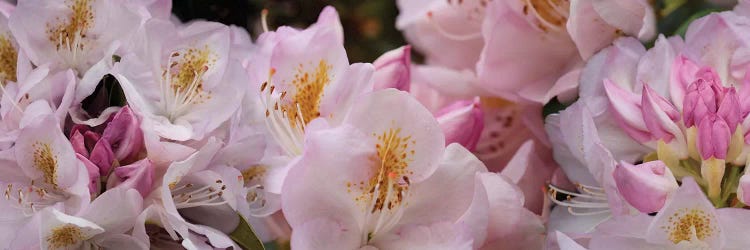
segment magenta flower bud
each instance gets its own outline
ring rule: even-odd
[[[95,132],[91,131],[85,131],[83,134],[85,147],[90,150],[93,150],[94,147],[101,137],[101,135]]]
[[[708,159],[712,157],[719,159],[726,159],[727,152],[730,144],[731,132],[729,126],[726,121],[716,114],[707,114],[698,125],[698,149],[702,159]]]
[[[438,112],[436,116],[440,126],[445,135],[446,145],[453,143],[458,143],[470,150],[474,150],[484,127],[484,121],[483,112],[479,104],[479,99],[458,101],[444,108]]]
[[[730,132],[734,132],[738,125],[742,120],[742,113],[740,104],[737,93],[734,87],[726,88],[721,102],[718,109],[717,114],[725,120],[729,127]]]
[[[86,148],[84,136],[81,134],[79,130],[75,130],[71,133],[70,140],[71,144],[74,150],[77,154],[81,154],[82,156],[87,158],[89,157],[89,153],[87,148]]]
[[[738,187],[737,192],[737,197],[742,203],[746,204],[750,204],[750,175],[746,174],[740,178]]]
[[[154,179],[154,173],[155,169],[153,163],[147,159],[143,159],[141,160],[129,165],[119,167],[114,170],[114,175],[118,178],[109,180],[107,185],[109,189],[115,186],[121,186],[127,188],[134,188],[140,193],[142,197],[146,197],[151,192]]]
[[[411,46],[407,45],[385,53],[373,62],[376,70],[374,76],[374,89],[378,90],[379,89],[393,88],[405,91],[409,90],[411,79],[410,73],[411,61],[410,56]]]
[[[111,169],[115,160],[110,144],[106,139],[100,139],[96,144],[92,150],[90,154],[89,160],[96,165],[99,169],[100,175],[105,176],[109,175]]]
[[[683,104],[683,119],[686,126],[689,127],[695,126],[699,122],[708,114],[717,112],[719,102],[722,91],[721,87],[714,82],[710,82],[701,78],[692,83],[688,88]]]
[[[144,147],[144,143],[143,134],[140,128],[140,123],[138,119],[129,107],[125,106],[117,112],[102,133],[102,139],[105,139],[109,142],[116,159],[120,161],[124,161],[129,160],[137,156]]]
[[[678,187],[676,180],[672,173],[662,161],[653,161],[635,165],[623,162],[616,166],[613,175],[618,191],[629,204],[638,210],[644,213],[650,213],[659,211],[664,205],[667,199]]]
[[[93,163],[88,159],[82,155],[77,153],[76,156],[79,161],[84,165],[87,171],[89,179],[88,184],[89,189],[90,193],[95,194],[99,193],[97,182],[99,181],[100,174],[99,173],[99,168]]]

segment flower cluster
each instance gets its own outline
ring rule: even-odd
[[[5,190],[0,202],[0,249],[262,249],[269,245],[283,249],[620,249],[649,248],[742,249],[750,245],[742,230],[750,224],[750,170],[750,18],[750,2],[740,1],[734,10],[712,13],[690,22],[684,37],[657,35],[657,15],[653,1],[633,0],[457,0],[397,1],[400,12],[395,24],[411,44],[385,53],[372,63],[350,63],[344,44],[344,28],[334,7],[324,7],[315,23],[303,28],[267,26],[267,10],[262,11],[261,32],[254,41],[244,28],[207,21],[182,22],[171,16],[171,0],[19,0],[17,4],[0,3],[0,184]],[[544,118],[542,108],[552,101],[568,106]],[[424,55],[424,63],[412,63],[412,49]]]
[[[317,22],[304,30],[284,26],[263,32],[254,43],[244,29],[207,21],[179,22],[170,17],[170,1],[111,1],[98,0],[28,1],[4,6],[0,52],[2,70],[0,181],[5,189],[2,210],[2,249],[155,248],[251,248],[255,241],[274,241],[296,248],[408,248],[412,246],[447,245],[465,248],[492,248],[506,239],[524,237],[518,244],[541,245],[544,229],[541,218],[524,207],[524,199],[511,179],[492,172],[464,146],[475,149],[484,125],[478,98],[466,98],[429,110],[407,91],[412,82],[409,46],[390,52],[375,62],[350,64],[343,46],[343,29],[334,8],[324,8]],[[506,230],[509,225],[523,230]]]

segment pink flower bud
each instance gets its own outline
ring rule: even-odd
[[[622,161],[614,170],[613,175],[615,182],[619,192],[628,203],[638,210],[644,213],[650,213],[659,211],[664,205],[667,199],[678,187],[677,183],[672,173],[662,161],[652,161],[637,165],[633,165]]]
[[[731,132],[729,126],[725,120],[715,114],[709,114],[702,119],[698,126],[698,149],[702,159],[708,159],[712,157],[719,159],[726,159],[727,152],[729,147]]]
[[[373,64],[376,70],[374,76],[374,89],[379,89],[394,88],[405,91],[409,90],[411,80],[410,71],[411,64],[410,55],[411,46],[407,45],[394,50],[387,52],[374,61]]]
[[[472,100],[458,101],[444,108],[438,112],[436,116],[440,126],[445,134],[446,144],[454,143],[458,143],[470,150],[474,150],[484,127],[484,121],[482,109],[479,105],[479,98]]]
[[[114,170],[114,175],[118,178],[109,180],[107,187],[111,188],[115,186],[123,186],[126,188],[134,188],[145,198],[151,191],[154,178],[154,171],[155,171],[153,163],[147,159],[143,159],[141,160],[129,165],[119,167]]]
[[[738,187],[737,192],[737,197],[741,202],[745,204],[749,204],[750,200],[750,175],[746,174],[740,178]]]
[[[689,86],[683,104],[683,112],[684,114],[683,119],[686,126],[689,127],[695,126],[699,122],[708,114],[717,112],[719,102],[722,91],[721,86],[714,82],[710,82],[703,79],[698,79]]]
[[[736,90],[732,87],[733,88],[726,88],[725,91],[724,96],[720,104],[718,109],[717,114],[725,120],[728,125],[731,133],[735,130],[742,119],[741,116],[742,116],[740,104]]]

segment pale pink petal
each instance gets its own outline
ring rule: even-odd
[[[644,46],[636,39],[630,37],[626,37],[615,40],[612,46],[604,49],[589,59],[586,65],[581,73],[579,91],[580,99],[586,103],[594,116],[598,116],[609,109],[608,99],[603,82],[604,79],[609,79],[624,89],[631,91],[640,90],[640,88],[636,88],[636,74],[637,66],[641,57],[647,52]]]
[[[399,225],[415,225],[435,223],[439,220],[456,221],[469,207],[473,199],[475,183],[474,178],[476,172],[486,172],[486,166],[467,150],[458,144],[452,144],[447,147],[435,172],[427,179],[423,181],[413,181],[409,191],[414,194],[408,202]],[[452,202],[445,203],[446,199]],[[451,187],[446,189],[440,187]]]
[[[656,34],[656,16],[649,1],[639,0],[604,0],[602,1],[593,1],[594,8],[604,21],[629,35],[638,37],[640,40],[647,41],[653,38]]]
[[[482,183],[486,190],[490,205],[489,210],[487,240],[481,249],[538,249],[542,248],[544,241],[544,225],[539,216],[533,213],[522,206],[523,202],[523,196],[518,192],[517,188],[508,179],[493,173],[481,173]]]
[[[642,109],[638,95],[622,88],[608,80],[604,79],[604,86],[610,101],[610,104],[616,113],[614,115],[618,120],[622,129],[626,131],[630,136],[639,141],[643,142],[650,141],[651,137],[642,115]]]
[[[363,94],[373,91],[373,74],[375,70],[371,64],[355,63],[348,67],[341,75],[337,77],[335,82],[331,82],[329,86],[323,90],[323,94],[324,98],[320,101],[320,116],[328,118],[334,125],[342,121],[352,105],[361,98]]]
[[[300,232],[304,235],[308,234],[304,228],[305,223],[316,219],[327,218],[336,218],[347,231],[347,235],[351,234],[361,238],[363,224],[365,218],[361,212],[367,204],[360,204],[355,200],[363,191],[358,190],[355,185],[362,181],[368,183],[372,170],[366,167],[371,164],[370,158],[375,155],[374,138],[370,138],[346,124],[334,129],[317,131],[308,134],[304,153],[301,159],[293,163],[291,169],[286,177],[282,191],[282,209],[286,218],[294,232]],[[301,236],[292,236],[294,241],[306,242],[314,239],[306,239],[307,236],[314,236],[313,232],[308,232],[313,235]],[[339,152],[339,154],[331,154],[325,152]],[[356,168],[350,166],[362,166]]]
[[[113,234],[124,233],[128,231],[132,228],[137,216],[142,212],[142,197],[133,189],[115,188],[106,191],[93,200],[89,207],[82,211],[79,216],[94,223],[104,229],[109,234]]]
[[[404,153],[413,159],[409,164],[410,178],[413,182],[419,182],[427,178],[436,168],[445,143],[444,135],[433,115],[407,93],[393,89],[387,89],[374,92],[363,97],[353,106],[344,123],[350,123],[364,133],[376,139],[381,135],[380,144],[389,144],[384,136],[390,133],[411,142]]]
[[[411,70],[412,80],[409,92],[432,113],[437,113],[439,110],[456,101],[472,98],[480,93],[475,87],[471,87],[476,83],[476,75],[472,72],[468,70],[458,71],[443,67],[427,65],[413,65]]]
[[[555,235],[557,244],[560,250],[583,250],[587,249],[585,248],[565,234],[559,231],[555,231]]]
[[[459,225],[455,225],[449,222],[438,222],[438,223],[415,226],[409,226],[401,229],[398,233],[371,244],[381,249],[404,249],[427,250],[435,249],[436,250],[467,250],[472,249],[473,240],[466,228]]]
[[[612,26],[604,21],[595,10],[595,5],[594,1],[578,0],[572,0],[570,3],[570,12],[567,24],[566,23],[567,30],[579,51],[581,58],[585,60],[589,58],[594,54],[603,48],[610,45],[612,41],[619,36],[617,28]]]
[[[543,30],[532,25],[517,7],[515,2],[499,1],[494,1],[488,4],[487,15],[482,26],[482,31],[485,43],[480,59],[477,64],[477,71],[480,86],[497,95],[504,95],[537,89],[549,89],[559,77],[568,72],[581,61],[576,48],[567,33],[563,31]],[[531,100],[539,100],[535,96],[544,96],[547,92],[533,91],[534,96]]]
[[[744,248],[750,244],[750,239],[743,234],[735,232],[743,232],[747,227],[748,223],[750,223],[750,215],[746,209],[732,208],[717,209],[718,220],[724,233],[725,239],[726,241],[724,246],[728,249],[740,249]]]
[[[697,61],[703,65],[710,65],[718,74],[724,86],[728,85],[735,82],[730,73],[731,62],[734,51],[744,44],[750,43],[750,38],[740,27],[747,25],[747,18],[735,14],[731,12],[723,12],[703,17],[692,22],[685,35],[685,48],[686,56],[693,60]]]
[[[329,218],[317,218],[305,222],[296,227],[292,234],[291,243],[291,247],[298,249],[356,249],[360,247],[360,241],[357,229],[352,227],[356,227],[356,225],[345,224]]]
[[[466,69],[473,69],[479,57],[484,43],[480,32],[484,9],[476,5],[481,1],[464,1],[452,3],[432,0],[414,1],[396,1],[400,11],[396,21],[396,27],[403,32],[406,39],[415,49],[426,56],[426,60],[429,64],[442,66],[461,70]]]
[[[661,34],[655,42],[654,47],[648,50],[639,61],[637,68],[636,83],[646,83],[661,96],[665,97],[669,97],[670,85],[670,81],[672,66],[674,62],[682,41],[680,37],[674,37],[666,38]],[[677,110],[681,110],[681,101],[678,105],[680,105]]]
[[[60,188],[66,188],[70,187],[76,183],[78,178],[79,164],[74,151],[70,143],[62,133],[61,129],[56,126],[57,120],[50,115],[45,118],[37,121],[22,129],[15,146],[15,152],[18,163],[24,173],[33,179],[37,179],[44,182]],[[45,159],[51,159],[47,157],[52,157],[53,162],[46,162]]]
[[[500,173],[504,176],[508,178],[519,187],[525,197],[525,207],[534,212],[540,213],[543,208],[544,200],[549,198],[541,191],[541,187],[545,186],[550,180],[554,171],[557,167],[556,164],[546,162],[541,159],[533,141],[529,140],[521,146],[507,165]]]

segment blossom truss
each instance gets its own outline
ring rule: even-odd
[[[573,249],[585,241],[593,249],[608,248],[615,244],[619,247],[681,248],[686,247],[712,249],[741,247],[744,240],[729,232],[741,222],[746,210],[731,207],[744,207],[744,186],[740,185],[747,159],[747,108],[744,101],[748,92],[745,61],[735,59],[747,50],[748,40],[744,33],[750,20],[738,11],[711,14],[691,22],[684,38],[659,36],[653,48],[647,50],[634,38],[622,38],[592,57],[584,69],[580,81],[580,99],[566,110],[548,118],[546,126],[554,146],[554,155],[569,178],[578,187],[576,191],[553,187],[550,192],[552,200],[560,205],[551,213],[550,230],[558,230],[556,245]]]

